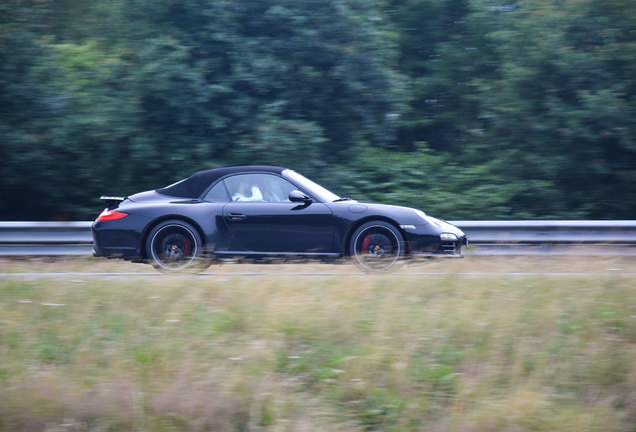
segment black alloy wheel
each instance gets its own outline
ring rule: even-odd
[[[186,222],[178,220],[169,220],[161,223],[152,229],[148,237],[146,244],[147,257],[158,271],[165,272],[198,271],[202,270],[205,260],[201,257],[202,253],[202,240],[196,229]]]
[[[404,242],[401,233],[392,225],[383,221],[372,221],[364,224],[355,231],[351,239],[350,246],[350,253],[354,258],[355,262],[365,270],[374,271],[382,271],[390,269],[404,253]]]

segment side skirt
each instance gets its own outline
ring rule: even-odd
[[[209,255],[220,257],[290,257],[339,257],[342,255],[338,253],[307,252],[263,252],[241,251],[214,251]]]

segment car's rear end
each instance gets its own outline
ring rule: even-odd
[[[94,242],[93,255],[97,257],[118,258],[133,260],[142,259],[143,252],[141,244],[142,230],[148,223],[149,218],[135,214],[129,208],[132,203],[128,198],[120,197],[104,197],[100,198],[108,205],[92,224],[92,233]]]

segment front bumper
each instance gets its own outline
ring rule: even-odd
[[[462,232],[457,229],[454,233],[458,240],[442,240],[440,236],[442,232],[431,232],[430,226],[422,225],[424,226],[416,226],[403,229],[407,245],[408,255],[412,257],[434,257],[457,258],[463,258],[462,249],[468,245],[468,237]]]

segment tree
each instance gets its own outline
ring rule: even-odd
[[[314,171],[329,163],[349,161],[360,139],[383,142],[387,135],[387,115],[392,110],[394,85],[390,44],[367,2],[346,1],[342,2],[269,0],[258,2],[194,1],[160,7],[154,5],[144,14],[145,28],[152,29],[160,22],[165,33],[162,37],[148,36],[130,43],[133,81],[138,84],[143,130],[159,143],[160,149],[168,149],[171,141],[176,149],[222,163],[251,163],[261,161],[284,164],[283,157],[298,161],[299,167]],[[307,157],[293,157],[294,151]]]
[[[416,142],[425,141],[435,150],[450,152],[461,152],[464,146],[469,145],[476,133],[481,130],[483,121],[478,117],[480,100],[476,97],[478,93],[475,84],[477,80],[493,77],[496,73],[493,49],[485,37],[497,22],[496,12],[488,13],[481,1],[459,0],[437,0],[424,2],[420,0],[398,0],[393,3],[394,11],[391,15],[394,25],[398,27],[401,71],[409,77],[408,107],[400,123],[400,148],[412,151]]]
[[[56,169],[49,165],[48,135],[59,110],[61,98],[51,86],[56,67],[47,46],[38,39],[37,33],[41,24],[45,20],[47,11],[42,5],[26,1],[14,1],[0,4],[0,212],[3,218],[14,218],[31,217],[51,210],[52,203],[41,202],[38,185]]]
[[[487,83],[481,89],[483,101],[482,115],[492,120],[481,146],[497,153],[499,170],[510,178],[520,182],[544,181],[548,186],[538,190],[531,188],[514,198],[513,207],[530,209],[535,215],[605,218],[632,218],[636,209],[631,193],[636,163],[634,114],[635,76],[633,62],[636,57],[636,36],[631,30],[636,11],[634,6],[596,0],[580,0],[566,3],[542,2],[520,5],[510,16],[511,30],[491,34],[501,59],[499,70],[501,78]]]
[[[8,171],[13,169],[6,196],[19,197],[27,194],[38,198],[31,214],[20,208],[14,216],[6,212],[2,217],[87,218],[99,204],[96,197],[105,192],[124,194],[173,182],[199,169],[231,164],[252,163],[291,164],[311,175],[331,163],[349,161],[362,138],[381,144],[390,133],[385,122],[394,102],[394,75],[391,45],[385,35],[382,22],[367,1],[229,1],[189,0],[181,2],[96,2],[90,5],[72,0],[51,3],[11,2],[9,18],[30,15],[29,21],[17,19],[10,24],[20,32],[3,31],[7,48],[22,32],[26,42],[18,41],[24,56],[15,56],[4,64],[7,75],[2,84],[29,78],[5,92],[7,116],[25,113],[19,121],[3,122],[6,137],[20,136],[2,146],[3,155],[20,146],[29,150],[3,159]],[[33,102],[19,97],[20,88],[28,92]],[[36,20],[32,14],[36,8],[44,15]],[[15,171],[19,165],[27,167],[19,176]]]
[[[15,0],[0,4],[0,213],[3,219],[89,219],[100,207],[97,197],[103,193],[126,194],[171,183],[199,169],[235,164],[262,163],[291,166],[345,195],[423,207],[446,217],[521,218],[632,218],[636,207],[632,191],[636,178],[636,34],[633,30],[636,4],[617,0],[534,1],[501,3],[490,0],[187,0],[40,1]]]

